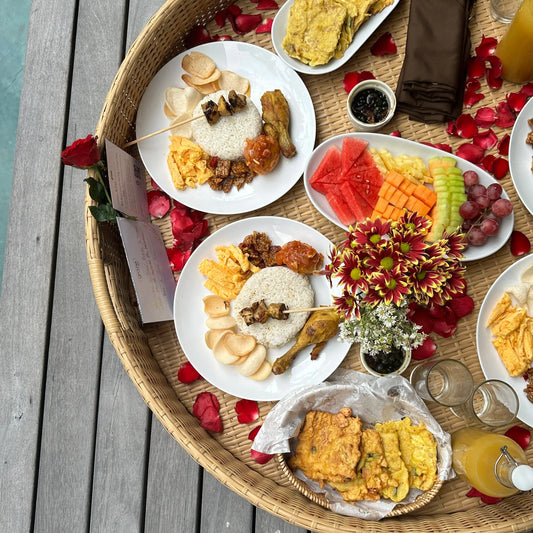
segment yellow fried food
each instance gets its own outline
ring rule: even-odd
[[[348,501],[355,501],[366,500],[375,501],[380,499],[381,495],[381,491],[385,490],[396,485],[396,482],[390,476],[381,437],[377,431],[373,429],[366,429],[362,432],[361,443],[361,457],[356,468],[356,477],[350,481],[338,483],[329,481],[329,484],[338,490],[344,499]]]
[[[378,432],[382,440],[385,457],[387,462],[390,476],[395,483],[391,483],[386,487],[381,490],[381,495],[395,502],[402,501],[407,495],[409,491],[409,472],[402,458],[399,443],[399,437],[397,431],[388,431],[381,427]]]
[[[217,262],[207,258],[201,261],[198,268],[201,273],[208,278],[204,283],[205,287],[215,294],[227,300],[235,299],[242,288],[244,284],[251,275],[259,270],[259,268],[250,263],[246,254],[244,254],[240,248],[234,245],[216,247]]]
[[[509,309],[500,316],[498,320],[491,325],[491,331],[495,337],[508,335],[517,329],[518,329],[525,319],[527,314],[525,308],[510,307]]]
[[[499,300],[489,316],[486,326],[489,327],[494,323],[498,321],[503,314],[507,311],[512,304],[511,296],[505,292],[501,299]]]
[[[179,190],[183,190],[188,187],[195,188],[199,184],[204,183],[215,174],[208,164],[209,156],[197,145],[185,137],[170,135],[170,141],[169,152],[167,158],[167,163],[174,186]]]
[[[409,472],[409,486],[413,488],[418,488],[422,490],[427,490],[431,488],[436,480],[437,472],[437,445],[435,439],[422,421],[418,426],[413,426],[410,417],[405,417],[401,420],[397,421],[392,421],[381,424],[376,424],[376,431],[394,431],[398,434],[401,456]]]
[[[289,466],[293,469],[300,469],[307,477],[316,481],[322,485],[326,482],[343,482],[351,480],[355,475],[355,470],[361,456],[359,448],[361,437],[362,425],[359,417],[351,417],[351,410],[347,409],[335,414],[319,411],[307,412],[303,427],[298,437],[298,442],[295,453],[289,460]]]

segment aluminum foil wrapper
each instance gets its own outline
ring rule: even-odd
[[[318,385],[302,387],[292,392],[277,403],[267,416],[253,443],[253,449],[268,454],[293,453],[297,442],[297,435],[308,411],[318,410],[336,413],[343,407],[350,407],[354,416],[359,416],[364,427],[373,427],[375,423],[398,420],[408,415],[415,426],[424,421],[427,428],[436,438],[438,452],[437,475],[438,479],[447,480],[453,478],[451,439],[449,434],[445,432],[431,414],[408,380],[397,374],[380,377],[345,369],[338,369],[328,380]],[[369,520],[378,520],[385,517],[397,504],[388,499],[374,501],[346,502],[336,490],[327,485],[321,488],[317,483],[309,479],[298,469],[294,474],[306,483],[313,492],[325,494],[333,512]],[[422,491],[412,488],[407,496],[400,504],[412,503]]]

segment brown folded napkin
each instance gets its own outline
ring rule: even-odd
[[[396,89],[397,109],[408,114],[411,119],[426,123],[445,122],[457,118],[462,110],[467,61],[470,54],[470,36],[468,24],[472,6],[475,0],[411,0],[406,46],[405,58]]]

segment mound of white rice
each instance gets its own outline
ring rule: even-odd
[[[191,123],[193,140],[209,155],[231,160],[242,159],[246,138],[254,139],[262,133],[262,118],[254,103],[247,97],[247,105],[231,116],[221,116],[217,123],[210,125],[205,117],[195,120]],[[221,96],[227,98],[229,91],[221,90],[206,96],[199,102],[193,112],[193,116],[204,114],[200,105],[212,99],[216,104]]]
[[[314,292],[308,277],[297,273],[284,266],[276,266],[262,269],[247,280],[233,304],[233,315],[241,332],[256,336],[257,342],[269,347],[281,346],[294,339],[303,327],[309,315],[307,312],[289,314],[289,318],[285,320],[280,320],[269,318],[264,324],[256,323],[247,326],[239,313],[244,307],[249,307],[255,302],[264,300],[267,306],[272,303],[283,303],[290,309],[308,308],[314,306]]]

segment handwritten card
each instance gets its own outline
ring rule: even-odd
[[[109,180],[113,205],[118,211],[136,219],[117,217],[117,222],[139,306],[143,323],[173,320],[173,300],[176,283],[170,266],[163,239],[158,226],[152,224],[148,210],[146,185],[144,168],[135,158],[106,139],[106,151]]]

